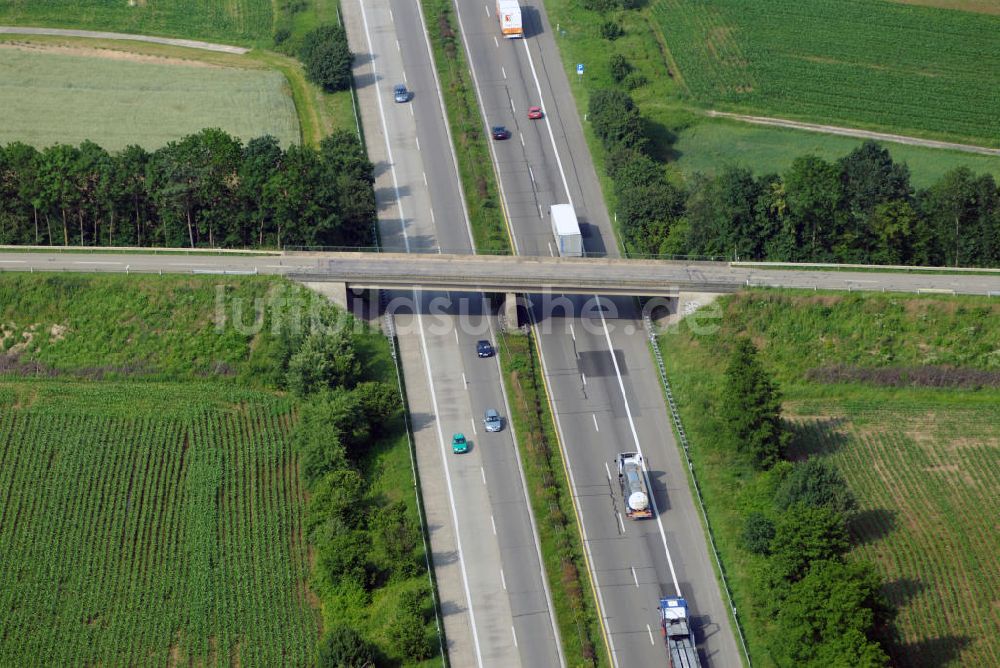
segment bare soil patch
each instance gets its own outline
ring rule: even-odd
[[[956,10],[977,13],[1000,15],[1000,4],[995,0],[893,0],[901,4],[906,4]]]
[[[88,57],[122,61],[199,67],[217,68],[221,66],[199,60],[193,60],[113,49],[30,42],[11,41],[11,42],[0,41],[0,49],[5,49],[39,53],[49,53],[81,57]]]

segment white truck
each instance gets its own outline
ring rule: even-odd
[[[555,204],[550,207],[550,214],[553,234],[555,239],[558,252],[560,257],[583,257],[583,251],[582,236],[574,208],[571,204]]]
[[[633,453],[620,453],[617,458],[619,472],[618,476],[625,508],[626,516],[632,519],[649,518],[653,516],[641,453],[631,452]]]
[[[523,38],[523,33],[521,11],[517,0],[496,0],[496,13],[502,33],[505,38]]]
[[[660,599],[659,611],[662,631],[668,651],[670,668],[700,668],[694,636],[688,616],[688,606],[684,598],[671,596],[665,596]]]

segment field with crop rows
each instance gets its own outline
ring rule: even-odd
[[[84,29],[169,36],[201,40],[251,44],[270,37],[273,17],[270,0],[5,0],[0,3],[0,24]]]
[[[854,553],[876,565],[886,582],[886,593],[899,612],[896,625],[901,637],[891,653],[898,665],[930,667],[949,665],[1000,665],[1000,647],[995,630],[1000,627],[1000,533],[997,525],[996,502],[1000,469],[1000,409],[996,406],[967,407],[934,405],[897,407],[891,400],[884,404],[841,406],[847,413],[830,412],[828,405],[820,414],[796,414],[808,426],[811,441],[837,464],[860,501],[860,518],[851,527],[860,544]]]
[[[293,417],[290,400],[224,385],[82,383],[46,380],[0,382],[0,642],[0,663],[7,665],[233,665],[252,666],[301,665],[311,662],[318,633],[318,615],[310,606],[305,585],[309,570],[301,523],[304,501],[295,458],[287,438]]]
[[[1000,146],[1000,122],[997,93],[1000,88],[1000,51],[997,47],[1000,16],[868,0],[770,0],[755,2],[740,0],[652,0],[651,11],[686,84],[696,101],[707,106],[852,126],[874,127],[904,134],[939,136],[962,142]]]
[[[12,48],[0,44],[0,106],[4,111],[4,121],[0,126],[0,143],[20,141],[42,147],[56,143],[77,144],[88,139],[114,152],[134,143],[151,150],[207,127],[218,127],[245,140],[269,133],[286,145],[299,142],[299,128],[295,107],[284,75],[271,70],[205,66],[197,62],[145,57],[123,52],[78,48],[74,49]]]

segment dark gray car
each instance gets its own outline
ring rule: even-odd
[[[410,101],[410,93],[407,89],[405,85],[401,84],[397,84],[394,88],[394,98],[395,102],[400,103],[404,103]]]

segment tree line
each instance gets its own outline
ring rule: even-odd
[[[606,169],[613,182],[623,243],[630,254],[723,256],[734,259],[797,262],[825,262],[946,266],[1000,266],[1000,188],[991,175],[977,175],[964,166],[948,172],[928,188],[914,189],[907,164],[894,162],[887,149],[870,140],[833,163],[811,154],[797,158],[786,173],[756,176],[747,168],[727,166],[714,175],[696,174],[683,185],[668,177],[663,165],[650,156],[644,122],[632,98],[621,90],[602,90],[591,96],[588,111],[592,126],[607,152]]]
[[[17,141],[0,148],[0,243],[48,245],[280,248],[292,245],[345,246],[372,245],[376,217],[373,168],[355,134],[339,130],[323,140],[317,148],[293,145],[284,150],[273,136],[256,137],[245,144],[220,129],[206,129],[151,152],[134,144],[114,154],[87,140],[77,146],[58,144],[41,150]]]
[[[846,665],[875,668],[888,665],[888,656],[881,642],[888,637],[894,612],[882,591],[882,581],[871,564],[845,557],[851,546],[847,526],[857,509],[857,502],[837,468],[816,456],[796,464],[783,458],[790,438],[782,421],[779,389],[758,359],[756,346],[744,337],[735,343],[726,371],[721,410],[729,440],[758,473],[764,489],[771,490],[764,508],[756,508],[744,516],[742,548],[765,559],[757,573],[754,600],[756,614],[768,621],[766,641],[774,664],[784,667]]]

